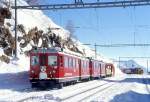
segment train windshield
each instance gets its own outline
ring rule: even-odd
[[[54,56],[48,56],[48,65],[53,66],[57,66],[57,56],[53,55]]]
[[[41,55],[40,56],[40,66],[45,66],[46,64],[46,56],[47,55],[43,54]]]
[[[40,64],[39,63],[39,57],[37,56],[32,56],[31,59],[31,64],[32,66]]]

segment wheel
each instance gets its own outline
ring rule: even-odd
[[[36,83],[31,83],[31,87],[33,88],[37,88],[38,84]]]
[[[78,82],[76,81],[74,81],[73,80],[72,85],[74,85]]]
[[[62,89],[63,85],[63,83],[59,83],[58,85],[57,83],[57,88],[60,89]]]
[[[40,80],[39,85],[38,87],[43,90],[47,89],[49,87],[45,84],[47,83],[43,81],[41,81]]]

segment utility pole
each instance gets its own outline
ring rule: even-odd
[[[94,46],[95,46],[95,60],[97,57],[97,47],[96,42]]]
[[[99,46],[95,43],[94,45],[90,44],[81,44],[84,45],[90,45],[94,46],[95,58],[96,60],[97,56],[97,46]]]
[[[148,59],[147,61],[147,74],[148,72]]]
[[[120,68],[120,55],[119,57],[119,70]]]
[[[15,0],[15,54],[14,58],[17,59],[17,0]]]

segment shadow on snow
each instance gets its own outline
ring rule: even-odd
[[[134,82],[144,84],[150,84],[150,78],[126,78],[123,80],[116,80],[102,79],[103,80],[109,82],[113,82],[124,83],[122,82],[130,83]]]
[[[29,78],[29,74],[26,70],[25,72],[13,73],[8,73],[0,74],[0,89],[9,89],[13,90],[18,91],[22,89],[30,88],[31,86],[30,85]]]
[[[137,93],[133,91],[128,91],[128,92],[117,95],[109,102],[150,102],[150,94],[145,94]]]

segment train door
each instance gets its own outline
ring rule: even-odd
[[[48,78],[47,74],[46,70],[47,72],[47,55],[44,53],[40,53],[39,56],[39,62],[40,68],[39,79],[47,79]]]
[[[63,55],[59,55],[59,61],[58,59],[59,64],[58,62],[59,66],[58,70],[59,76],[57,77],[64,77],[64,59]]]
[[[99,69],[100,73],[99,71],[99,77],[101,77],[101,68],[102,66],[100,62],[99,65]]]
[[[82,75],[81,72],[82,72],[81,69],[82,71],[81,64],[81,59],[78,60],[79,66],[79,80],[81,80]]]
[[[90,59],[89,65],[90,77],[91,80],[92,78],[92,73],[93,69],[92,64],[93,63]]]

